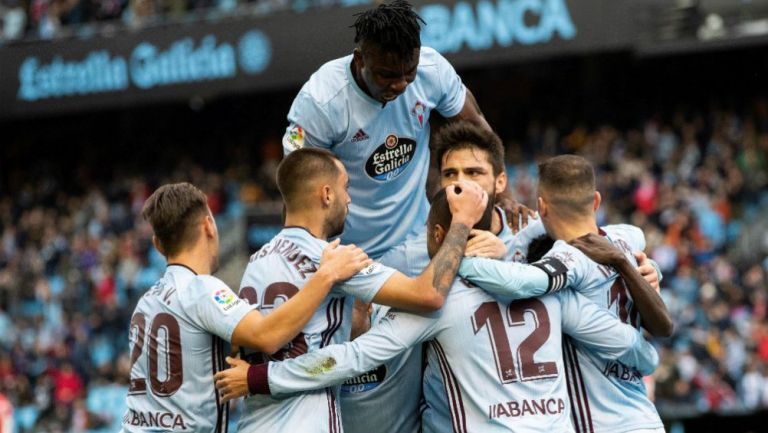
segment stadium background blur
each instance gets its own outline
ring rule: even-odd
[[[278,231],[280,207],[273,174],[282,154],[281,140],[289,105],[309,71],[352,48],[351,15],[369,1],[307,0],[0,0],[0,125],[0,420],[5,402],[12,404],[15,432],[116,432],[123,412],[129,368],[127,327],[137,298],[164,272],[164,260],[151,246],[151,229],[139,216],[144,199],[162,182],[187,180],[207,192],[222,235],[222,279],[237,287],[247,255]],[[517,199],[535,207],[536,160],[563,152],[581,153],[595,164],[603,198],[600,223],[629,222],[644,228],[650,254],[663,270],[662,293],[677,323],[674,337],[656,341],[662,358],[656,377],[656,402],[670,432],[763,432],[768,398],[768,2],[762,0],[645,2],[533,0],[518,27],[542,25],[544,12],[562,5],[573,19],[574,34],[562,28],[548,37],[505,45],[502,36],[474,39],[458,17],[461,7],[481,15],[482,6],[522,4],[517,0],[444,3],[454,13],[449,34],[464,33],[465,40],[444,41],[443,47],[507,147],[507,168]],[[37,55],[39,63],[85,58],[66,51],[73,45],[106,50],[124,38],[157,37],[165,32],[188,32],[196,45],[202,36],[192,27],[243,22],[256,29],[274,17],[295,23],[283,33],[332,32],[320,23],[332,23],[344,45],[309,53],[273,49],[266,60],[289,56],[301,73],[263,66],[265,56],[240,65],[252,75],[216,87],[216,78],[159,87],[128,86],[120,90],[51,91],[37,90],[36,96],[24,99],[21,57]],[[597,17],[583,26],[579,20],[588,14]],[[618,31],[630,22],[629,36]],[[595,34],[596,24],[610,29]],[[605,21],[622,15],[620,23]]]

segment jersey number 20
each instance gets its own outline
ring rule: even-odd
[[[154,395],[162,397],[173,395],[182,385],[183,374],[179,323],[173,315],[166,313],[159,313],[154,317],[149,328],[149,338],[148,367],[150,383],[150,388]],[[146,319],[143,313],[135,313],[132,318],[130,324],[131,332],[136,332],[136,339],[131,354],[131,369],[142,353],[145,343],[145,335]],[[165,340],[166,378],[162,382],[159,378],[159,351],[158,342],[161,338]],[[129,389],[129,394],[142,394],[146,392],[146,378],[137,378],[131,377]]]
[[[473,327],[475,334],[479,333],[483,328],[487,327],[498,373],[501,383],[509,383],[518,381],[525,381],[556,377],[558,373],[556,362],[534,362],[534,353],[548,340],[550,333],[550,320],[545,306],[541,301],[534,299],[528,299],[512,302],[507,309],[507,317],[508,325],[506,326],[499,304],[495,302],[485,302],[476,310],[472,318]],[[516,356],[512,353],[506,327],[525,326],[525,312],[532,313],[536,327],[532,333],[519,345]]]

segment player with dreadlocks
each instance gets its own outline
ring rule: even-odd
[[[428,119],[434,109],[450,121],[465,120],[486,129],[491,129],[472,95],[448,61],[432,48],[421,46],[420,31],[423,22],[408,2],[396,0],[356,15],[354,26],[356,46],[352,54],[326,63],[304,85],[295,99],[288,115],[289,125],[283,140],[285,154],[303,147],[316,147],[328,149],[340,159],[349,174],[352,203],[341,239],[343,244],[352,243],[362,247],[374,260],[418,232],[423,232],[429,207],[425,187],[430,164],[429,139],[430,131]],[[506,207],[518,210],[518,206],[511,204]]]

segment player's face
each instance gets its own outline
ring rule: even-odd
[[[339,236],[343,231],[344,225],[348,211],[348,206],[352,202],[348,192],[349,184],[349,179],[346,171],[343,165],[339,162],[335,161],[340,171],[340,174],[335,181],[334,190],[334,197],[335,197],[329,217],[328,217],[326,233],[329,238]]]
[[[415,49],[411,62],[404,62],[399,55],[382,51],[374,44],[364,43],[362,48],[355,50],[354,60],[359,76],[362,80],[366,91],[374,99],[383,103],[392,101],[405,92],[406,87],[415,80],[419,59],[419,49]]]
[[[453,182],[464,180],[475,182],[488,193],[489,199],[502,192],[506,187],[506,173],[500,173],[499,176],[494,176],[493,168],[490,162],[488,153],[482,150],[475,148],[466,148],[449,151],[443,157],[441,173],[441,182],[443,189]]]

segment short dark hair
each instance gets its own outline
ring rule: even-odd
[[[438,224],[447,230],[450,226],[452,218],[452,213],[447,198],[446,188],[441,189],[433,196],[430,211],[428,217],[428,225],[430,228]],[[494,206],[492,203],[488,203],[485,213],[481,219],[473,228],[481,230],[490,230]]]
[[[420,38],[421,24],[426,24],[421,17],[414,12],[411,4],[403,0],[395,0],[389,3],[381,4],[375,8],[356,14],[356,19],[353,26],[356,32],[354,43],[371,42],[377,45],[383,52],[395,54],[405,62],[411,62],[414,50],[422,47]]]
[[[593,203],[596,186],[594,169],[589,161],[582,157],[574,155],[562,155],[550,158],[539,164],[539,190],[559,211],[569,214],[583,214]]]
[[[143,218],[149,222],[165,256],[172,256],[177,254],[197,240],[199,233],[195,228],[201,216],[208,214],[207,197],[201,190],[189,183],[181,183],[167,184],[158,188],[145,202],[142,211]]]
[[[335,162],[339,160],[334,154],[327,150],[314,148],[303,148],[292,152],[283,159],[277,169],[277,186],[283,198],[287,210],[295,210],[302,207],[306,186],[310,185],[319,178],[335,178],[341,174]]]
[[[526,260],[529,263],[533,263],[538,261],[542,259],[544,255],[550,251],[553,246],[555,241],[548,234],[544,234],[539,236],[531,241],[528,246],[528,250]]]
[[[439,130],[432,140],[432,145],[437,159],[438,169],[442,171],[443,160],[446,154],[456,150],[467,149],[477,149],[486,152],[488,160],[492,167],[494,176],[497,176],[503,172],[504,168],[504,148],[501,139],[493,132],[467,121],[456,121],[448,124]]]

